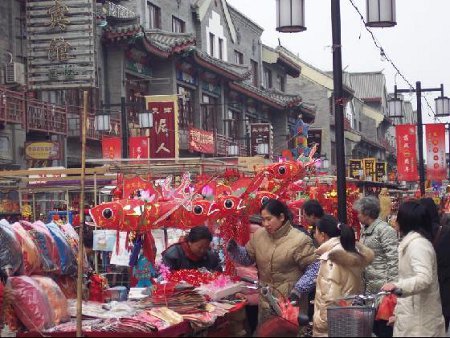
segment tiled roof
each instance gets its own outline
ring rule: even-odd
[[[355,96],[361,99],[380,99],[384,102],[386,95],[386,82],[385,75],[381,72],[365,72],[363,73],[349,73],[348,77],[349,84],[355,92]]]
[[[232,63],[226,62],[210,56],[206,53],[196,48],[193,51],[194,58],[196,62],[200,65],[204,67],[220,74],[233,80],[243,80],[250,77],[251,71],[248,66],[241,65],[237,65]]]
[[[234,83],[230,83],[230,87],[235,90],[242,92],[250,96],[253,96],[255,99],[260,100],[271,106],[276,108],[283,109],[298,106],[302,102],[302,98],[297,95],[290,95],[270,90],[270,91],[257,88],[245,82]]]
[[[145,34],[146,38],[156,47],[161,50],[171,53],[175,52],[179,52],[185,49],[186,47],[195,45],[196,39],[192,34],[186,33],[177,33],[167,32],[159,30],[154,30],[150,31],[146,31]]]
[[[178,53],[183,51],[187,48],[195,45],[196,41],[194,36],[190,34],[166,32],[165,31],[157,30],[148,31],[144,32],[142,28],[139,24],[135,24],[131,25],[122,25],[110,26],[104,30],[104,38],[109,41],[116,42],[133,38],[141,38],[146,49],[150,52],[166,58],[173,53]]]

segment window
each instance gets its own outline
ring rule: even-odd
[[[203,103],[201,106],[202,116],[201,127],[203,130],[210,131],[216,131],[217,121],[217,116],[216,112],[217,104],[217,99],[214,98],[210,96],[204,95],[203,96],[203,100],[202,98]]]
[[[178,18],[174,16],[172,18],[172,31],[176,33],[184,33],[185,31],[185,22]]]
[[[223,60],[223,39],[220,38],[218,39],[219,43],[219,59]]]
[[[150,3],[148,3],[149,15],[149,29],[161,29],[161,9],[158,7]]]
[[[210,56],[214,56],[215,42],[215,35],[213,33],[209,33],[209,41],[210,47],[209,45],[210,49],[209,52]]]
[[[235,64],[243,65],[241,64],[245,63],[243,61],[243,54],[240,52],[235,50],[234,52],[235,60]]]
[[[264,85],[266,89],[268,89],[272,88],[272,71],[266,68],[264,70]]]
[[[228,136],[234,139],[234,140],[238,140],[241,135],[239,126],[239,122],[240,118],[239,117],[240,113],[236,111],[232,110],[229,110],[228,113],[229,118],[228,125],[229,127],[228,132]]]
[[[255,87],[259,87],[258,70],[258,63],[256,62],[257,61],[251,60],[252,78],[252,83]]]
[[[178,88],[179,100],[178,98],[179,110],[179,128],[182,130],[187,130],[191,126],[193,126],[194,122],[194,113],[193,109],[195,105],[193,101],[195,97],[192,90],[179,86]]]
[[[278,74],[277,76],[277,80],[278,88],[280,91],[285,92],[285,78],[283,76]]]

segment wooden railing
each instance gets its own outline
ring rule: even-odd
[[[25,94],[22,92],[17,92],[9,90],[5,88],[0,87],[0,122],[20,124],[24,127],[26,122],[25,115]]]
[[[54,134],[67,135],[67,116],[66,107],[59,106],[35,100],[29,100],[27,110],[27,130],[44,132]]]

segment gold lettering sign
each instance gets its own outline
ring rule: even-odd
[[[61,29],[59,30],[66,30],[67,26],[70,22],[66,17],[66,15],[69,11],[68,12],[68,7],[62,4],[60,0],[55,0],[55,5],[49,8],[48,13],[50,16],[50,21],[49,25],[52,29],[57,27]]]

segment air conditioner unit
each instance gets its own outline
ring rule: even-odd
[[[25,68],[23,63],[16,62],[13,62],[6,64],[5,72],[6,76],[6,83],[11,84],[15,83],[16,84],[25,85]]]

